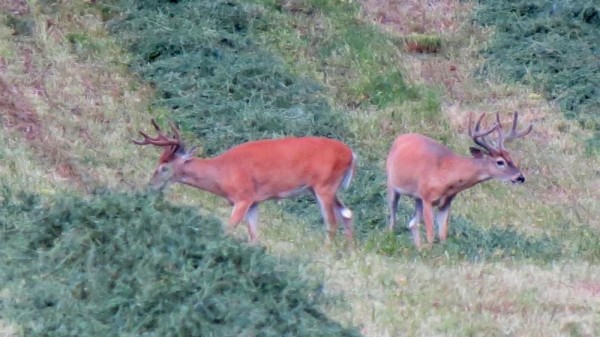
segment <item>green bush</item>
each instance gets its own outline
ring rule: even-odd
[[[318,308],[324,301],[318,282],[304,279],[290,268],[295,263],[280,263],[270,257],[259,247],[239,243],[223,235],[220,222],[213,218],[202,216],[190,208],[175,207],[153,195],[100,192],[86,199],[76,196],[60,196],[47,200],[28,194],[17,196],[6,188],[0,206],[0,251],[3,257],[0,279],[8,295],[2,302],[3,318],[21,325],[26,336],[335,336],[359,336],[358,332],[343,327],[327,318]]]

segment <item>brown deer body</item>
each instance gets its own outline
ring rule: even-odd
[[[193,157],[193,149],[187,151],[180,140],[178,130],[173,126],[174,138],[169,138],[162,134],[156,123],[151,121],[160,135],[153,138],[140,131],[145,140],[133,142],[139,145],[150,144],[165,147],[150,183],[154,188],[162,188],[171,183],[181,183],[204,190],[225,198],[234,207],[228,223],[228,230],[233,230],[243,219],[247,221],[250,240],[254,242],[257,238],[258,214],[258,204],[266,200],[292,197],[304,191],[309,191],[316,197],[327,227],[328,243],[335,235],[339,221],[343,222],[348,244],[353,245],[352,213],[338,198],[337,193],[341,186],[348,187],[355,168],[355,155],[348,146],[337,140],[321,137],[292,137],[248,142],[237,146],[215,157],[206,159]]]
[[[484,132],[479,130],[484,113],[479,118],[474,130],[471,129],[471,118],[469,118],[469,135],[480,148],[470,148],[472,157],[458,155],[445,146],[430,138],[419,134],[407,134],[399,136],[392,145],[386,162],[388,195],[388,202],[390,213],[388,228],[392,231],[395,223],[398,203],[401,194],[415,199],[415,213],[408,226],[411,230],[416,247],[420,246],[419,224],[424,220],[428,244],[434,243],[434,207],[438,207],[437,219],[439,241],[446,241],[448,228],[447,224],[452,201],[458,193],[479,183],[492,179],[506,180],[515,183],[523,183],[525,179],[519,168],[514,163],[504,145],[505,141],[525,136],[532,130],[532,126],[521,132],[516,132],[518,115],[515,111],[512,128],[509,134],[504,135],[498,114],[496,124]],[[495,147],[491,145],[485,137],[495,131],[499,132]]]

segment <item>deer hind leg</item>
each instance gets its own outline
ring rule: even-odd
[[[335,202],[335,194],[330,192],[326,190],[313,190],[319,204],[321,211],[326,227],[328,239],[327,243],[330,244],[332,243],[336,233],[338,225],[336,217]]]
[[[423,203],[422,199],[416,198],[415,201],[415,208],[413,218],[409,221],[408,227],[411,231],[414,243],[418,248],[420,245],[420,235],[419,226],[423,218]]]
[[[258,204],[254,202],[249,208],[246,214],[246,215],[248,234],[251,242],[256,242],[258,234],[257,230],[258,224]]]
[[[352,214],[351,210],[346,207],[339,199],[340,198],[336,197],[335,202],[336,214],[338,223],[340,219],[344,227],[344,231],[347,239],[347,243],[349,247],[353,247],[353,233]]]
[[[394,225],[395,227],[396,218],[398,203],[401,195],[392,188],[388,188],[388,203],[390,215],[389,218],[388,226],[388,230],[393,231]]]

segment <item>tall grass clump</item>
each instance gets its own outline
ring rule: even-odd
[[[318,307],[325,299],[316,280],[307,280],[289,268],[270,257],[259,247],[241,244],[224,235],[219,221],[211,217],[202,216],[192,209],[176,207],[153,195],[106,192],[99,192],[86,198],[59,194],[50,200],[29,194],[19,194],[5,187],[0,208],[0,251],[4,258],[0,271],[2,284],[10,296],[3,298],[2,307],[3,319],[19,324],[26,336],[337,336],[360,336],[357,331],[343,327],[326,317]]]
[[[597,112],[600,110],[600,93],[597,85],[600,81],[600,59],[597,48],[597,43],[600,39],[600,4],[594,1],[586,2],[572,0],[559,2],[546,0],[528,1],[488,1],[480,0],[476,18],[481,25],[491,25],[495,27],[495,36],[484,51],[489,69],[510,79],[524,83],[544,92],[548,99],[558,102],[567,117],[576,119],[585,127],[596,131],[596,137],[589,143],[599,150],[600,118]]]

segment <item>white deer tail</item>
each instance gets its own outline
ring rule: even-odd
[[[356,155],[353,151],[352,156],[352,161],[350,166],[347,170],[342,181],[342,187],[346,190],[349,186],[352,178],[356,167],[356,163],[357,157]]]

